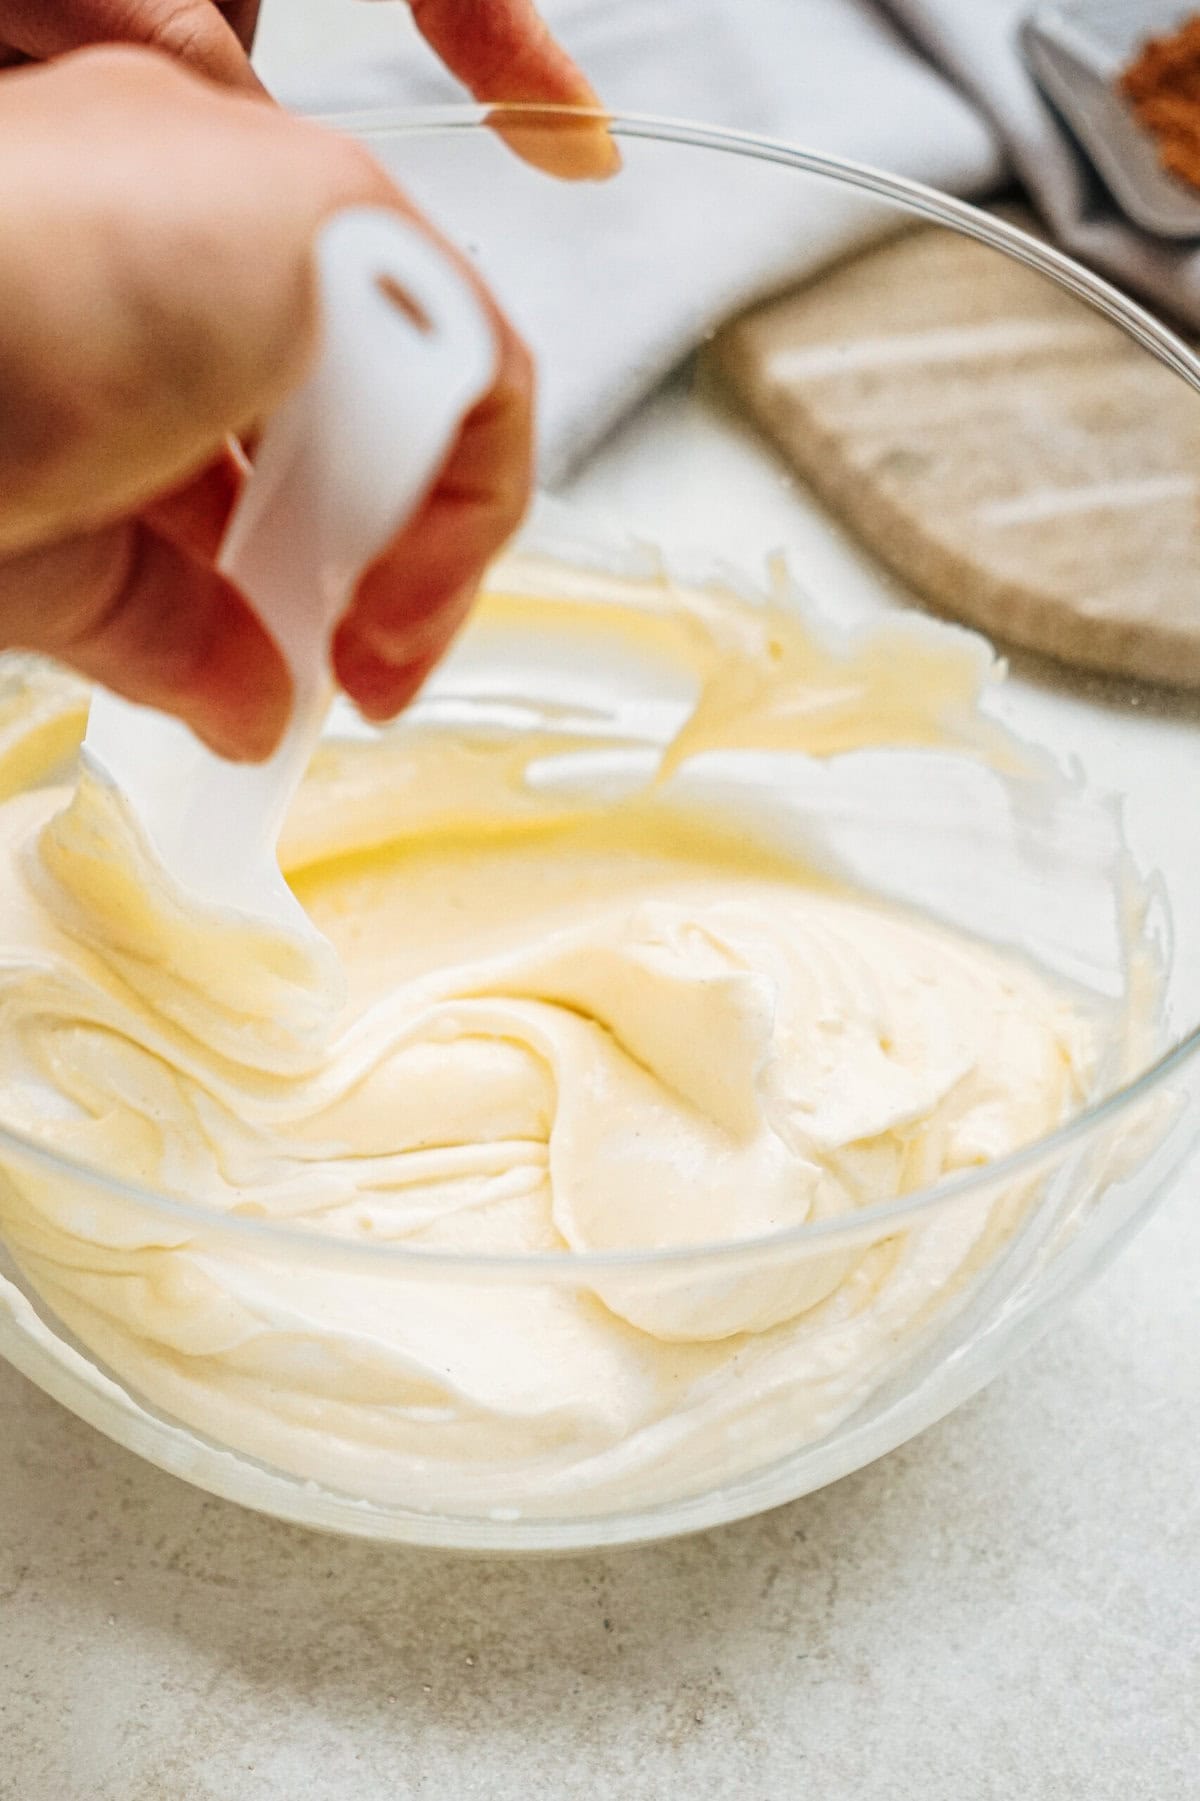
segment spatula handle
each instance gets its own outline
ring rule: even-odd
[[[248,483],[229,523],[219,566],[247,595],[281,646],[295,676],[304,681],[323,662],[331,627],[348,604],[357,580],[413,513],[444,460],[466,412],[487,391],[497,356],[492,330],[470,285],[426,235],[395,214],[367,209],[343,212],[324,228],[317,245],[322,321],[321,351],[307,380],[284,403],[266,427]]]
[[[491,384],[496,360],[495,333],[471,284],[417,227],[393,213],[366,208],[336,215],[316,243],[322,338],[309,376],[269,421],[222,547],[219,567],[237,584],[279,643],[294,678],[294,712],[284,740],[267,764],[231,766],[211,752],[182,723],[99,690],[92,703],[84,749],[122,789],[155,846],[167,872],[202,902],[254,912],[294,911],[274,859],[278,830],[316,742],[331,690],[327,653],[332,627],[349,605],[358,579],[411,517],[446,458],[464,416]]]

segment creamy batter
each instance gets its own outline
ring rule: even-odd
[[[433,1509],[568,1515],[645,1504],[722,1480],[817,1437],[854,1407],[962,1294],[1031,1202],[1029,1185],[942,1210],[906,1233],[776,1252],[756,1265],[592,1269],[572,1254],[722,1244],[836,1219],[1003,1155],[1053,1128],[1086,1098],[1096,1065],[1096,1013],[1017,954],[968,938],[784,855],[730,815],[704,809],[684,779],[715,754],[832,757],[867,747],[956,745],[976,759],[1012,755],[976,708],[993,666],[979,640],[925,622],[893,627],[835,652],[783,611],[651,582],[556,581],[517,566],[473,627],[479,641],[522,633],[590,668],[633,655],[675,708],[512,703],[430,704],[388,731],[327,742],[290,817],[281,861],[316,930],[287,941],[229,915],[202,916],[169,886],[118,797],[86,768],[72,786],[31,784],[81,724],[81,690],[37,670],[9,694],[0,765],[0,1123],[127,1180],[200,1202],[216,1216],[290,1223],[314,1251],[299,1257],[58,1180],[14,1173],[0,1195],[0,1228],[25,1277],[56,1318],[138,1396],[218,1442],[353,1495]],[[548,1256],[556,1273],[503,1278],[319,1254],[330,1244]]]

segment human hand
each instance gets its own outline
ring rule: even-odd
[[[278,650],[241,595],[214,570],[215,557],[243,476],[231,439],[250,434],[303,375],[315,348],[316,300],[312,245],[323,220],[349,206],[382,206],[417,215],[362,147],[187,74],[161,56],[107,49],[5,76],[0,85],[0,162],[7,180],[0,263],[0,643],[51,654],[131,698],[179,714],[215,749],[231,757],[264,757],[278,739],[290,707],[290,681]],[[498,368],[494,388],[466,419],[448,460],[415,518],[365,577],[333,643],[335,674],[369,717],[388,717],[413,696],[466,614],[482,569],[520,521],[530,486],[532,374],[525,351],[467,266],[443,245],[476,286],[497,334]]]
[[[232,88],[263,94],[248,57],[262,0],[0,0],[0,67],[29,60],[42,61],[91,45],[126,42],[167,52],[200,74]],[[524,102],[591,107],[598,103],[594,90],[549,32],[531,0],[410,0],[413,17],[426,41],[476,98],[484,102]],[[619,165],[615,147],[600,121],[592,128],[573,121],[569,129],[555,130],[547,119],[537,126],[502,123],[500,130],[518,154],[554,174],[568,178],[604,177]]]
[[[260,94],[264,92],[248,62],[261,0],[49,0],[0,0],[0,66],[47,60],[90,46],[122,43],[152,48],[173,56],[211,80]]]

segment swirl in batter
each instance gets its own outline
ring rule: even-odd
[[[83,691],[36,669],[8,696],[0,812],[0,1121],[74,1159],[211,1209],[214,1230],[69,1181],[12,1172],[0,1197],[0,1230],[44,1306],[136,1397],[223,1445],[346,1493],[428,1509],[570,1516],[651,1503],[719,1482],[818,1437],[862,1400],[964,1292],[1030,1204],[1030,1186],[942,1210],[919,1228],[741,1265],[592,1269],[575,1254],[724,1244],[835,1220],[1001,1156],[1055,1127],[1086,1098],[1095,1068],[1095,1019],[1079,998],[1020,957],[848,886],[697,800],[705,758],[747,758],[764,770],[886,746],[957,746],[970,757],[1007,755],[976,703],[994,668],[980,640],[925,622],[894,625],[835,651],[786,612],[661,583],[541,582],[519,571],[486,598],[475,636],[531,635],[582,668],[631,654],[663,679],[675,705],[600,716],[541,697],[456,708],[438,697],[387,732],[330,739],[319,752],[287,828],[282,862],[315,930],[285,941],[231,915],[203,916],[168,885],[120,799],[85,767],[69,787],[31,783],[80,727]],[[554,1257],[568,1277],[482,1276],[318,1255],[329,1244]],[[223,1218],[290,1223],[316,1253],[290,1260],[272,1243],[215,1229]]]

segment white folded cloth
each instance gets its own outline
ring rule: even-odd
[[[622,147],[629,172],[607,183],[564,185],[517,165],[501,146],[503,205],[492,182],[479,182],[478,150],[465,157],[446,139],[375,147],[435,220],[461,243],[475,248],[497,294],[538,355],[541,368],[541,474],[552,484],[711,329],[741,304],[814,270],[897,217],[847,192],[765,165],[628,141]],[[543,10],[613,110],[650,112],[749,129],[873,163],[959,193],[980,193],[999,181],[1004,165],[992,127],[869,0],[552,0]],[[277,35],[269,12],[258,67],[281,100],[299,111],[321,114],[398,107],[446,102],[461,93],[418,39],[403,7],[343,8],[345,24],[363,22],[359,44],[334,57],[288,54],[283,2]]]

